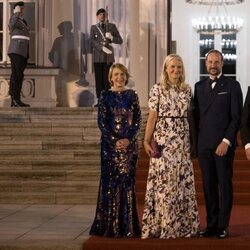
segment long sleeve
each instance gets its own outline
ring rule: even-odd
[[[108,23],[108,28],[110,25],[110,29],[107,30],[111,33],[111,34],[113,37],[112,43],[118,44],[122,44],[123,42],[123,40],[115,24],[110,23],[109,25]]]
[[[242,94],[241,90],[240,85],[237,81],[232,91],[231,92],[231,120],[227,129],[226,129],[224,138],[228,139],[231,142],[229,143],[234,143],[234,140],[237,133],[240,127],[240,121],[242,109],[242,105],[243,101]]]
[[[140,128],[141,120],[141,112],[139,102],[138,95],[135,93],[134,92],[132,108],[133,110],[133,114],[132,125],[130,129],[129,130],[128,135],[128,139],[133,140],[135,140],[138,132]]]
[[[100,96],[98,108],[98,124],[100,131],[101,129],[102,136],[102,140],[109,141],[113,143],[118,139],[113,131],[110,126],[110,122],[108,108],[106,103],[105,102],[105,98],[107,91],[103,91]]]
[[[18,12],[19,13],[14,13],[11,17],[9,21],[9,23],[8,25],[10,33],[12,34],[12,33],[15,29],[18,35],[18,32],[21,32],[22,36],[24,33],[27,37],[29,34],[29,29],[30,29],[28,25],[26,24],[24,20],[20,18],[20,13]],[[20,31],[17,31],[18,30]]]

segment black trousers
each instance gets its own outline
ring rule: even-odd
[[[96,97],[99,99],[101,91],[104,90],[106,90],[110,88],[110,84],[108,80],[108,76],[109,70],[112,64],[111,62],[110,64],[104,63],[94,63],[95,80],[96,84]]]
[[[27,58],[17,54],[9,54],[9,55],[11,62],[11,73],[10,82],[9,93],[12,98],[19,100],[20,98],[22,86],[24,75],[24,71],[26,67],[27,63]]]
[[[233,201],[233,187],[232,182],[233,170],[234,148],[229,147],[226,156],[217,156],[213,149],[204,149],[199,151],[198,156],[199,162],[201,169],[203,181],[203,186],[205,198],[207,215],[207,227],[213,229],[225,229],[229,226],[229,222],[230,218]]]

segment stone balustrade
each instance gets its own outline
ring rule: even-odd
[[[56,83],[56,78],[60,72],[58,68],[39,67],[29,68],[29,67],[25,69],[24,76],[22,91],[21,95],[24,102],[29,104],[33,107],[56,107],[57,102],[57,98],[55,89]],[[11,100],[8,92],[9,90],[9,83],[11,72],[11,67],[0,67],[0,107],[9,107]]]

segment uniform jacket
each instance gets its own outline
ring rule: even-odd
[[[105,30],[102,29],[100,23],[91,26],[90,37],[91,44],[92,48],[93,62],[96,63],[113,63],[114,61],[114,53],[112,45],[112,43],[116,44],[122,44],[123,40],[115,24],[111,23],[106,23],[106,27]],[[104,46],[105,42],[105,32],[110,32],[113,37],[113,38],[112,42],[110,41],[106,41],[106,47],[113,52],[111,53],[113,54],[108,55],[102,51],[102,47]]]
[[[21,14],[19,13],[14,13],[11,17],[9,21],[9,26],[10,38],[10,42],[8,50],[8,54],[17,54],[25,57],[28,58],[29,54],[29,40],[23,39],[13,39],[12,37],[17,35],[21,36],[30,37],[29,31],[30,29],[29,27],[23,19],[19,16]]]
[[[198,82],[195,84],[194,103],[194,109],[198,132],[198,148],[202,149],[206,148],[215,149],[224,138],[228,139],[233,147],[235,146],[236,135],[240,125],[242,106],[243,101],[241,88],[238,82],[222,75],[217,81],[213,91],[209,83],[209,78]]]
[[[249,86],[248,90],[242,114],[241,127],[241,134],[242,142],[244,146],[248,143],[250,143],[250,88]]]

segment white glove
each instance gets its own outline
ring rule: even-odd
[[[110,32],[106,32],[105,34],[105,38],[110,39],[112,42],[113,38],[113,37]]]
[[[21,12],[21,8],[18,4],[14,9],[13,13],[16,13]]]
[[[104,45],[102,48],[103,52],[105,52],[107,54],[112,54],[112,51],[106,47]]]

